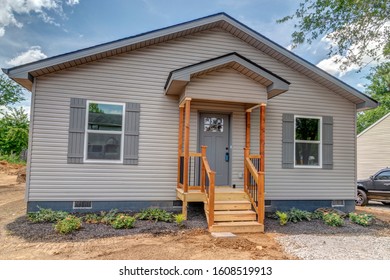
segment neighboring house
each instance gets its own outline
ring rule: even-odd
[[[26,196],[29,211],[36,211],[38,206],[73,211],[95,211],[114,208],[122,210],[137,209],[153,206],[167,208],[183,205],[183,213],[187,214],[187,202],[204,200],[210,231],[263,231],[264,208],[271,210],[297,208],[311,210],[321,207],[338,207],[347,211],[353,210],[356,190],[356,112],[377,106],[377,102],[301,58],[227,15],[221,13],[184,23],[8,69],[2,69],[12,79],[32,91],[31,123]]]
[[[390,113],[389,113],[366,129],[357,136],[357,179],[365,179],[374,174],[381,169],[388,167],[390,167]]]

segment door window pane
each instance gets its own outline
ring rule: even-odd
[[[307,165],[314,166],[319,165],[319,144],[311,143],[296,143],[295,148],[295,159],[296,165]]]
[[[223,132],[223,118],[204,118],[204,131],[211,132]]]
[[[88,146],[87,159],[111,160],[120,160],[121,142],[121,134],[112,134],[92,133],[88,133]]]
[[[379,180],[390,180],[390,171],[385,171],[383,172],[378,175],[377,175],[376,179]]]

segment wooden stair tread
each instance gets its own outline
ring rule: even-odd
[[[235,201],[231,200],[227,201],[221,200],[217,200],[219,201],[215,201],[215,204],[250,204],[250,201],[248,200],[239,200]]]
[[[256,221],[238,221],[236,222],[215,222],[213,226],[255,226],[262,225]]]
[[[242,233],[260,233],[264,232],[264,225],[259,223],[255,221],[241,221],[237,222],[216,222],[210,227],[209,231],[212,232],[223,232]]]
[[[216,211],[215,210],[214,215],[227,215],[231,214],[236,215],[243,214],[241,215],[251,214],[255,214],[257,213],[251,210],[230,210],[232,211],[226,210],[222,210],[220,211]]]

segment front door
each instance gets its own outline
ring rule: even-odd
[[[229,138],[230,134],[229,129],[229,115],[224,114],[206,113],[201,113],[200,118],[199,134],[200,136],[200,146],[204,145],[207,146],[207,157],[211,169],[216,172],[215,185],[220,186],[226,186],[230,185],[229,179],[230,161],[231,161],[230,154],[230,143]]]

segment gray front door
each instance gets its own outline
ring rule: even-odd
[[[204,145],[207,146],[207,157],[211,169],[216,172],[215,185],[220,186],[226,186],[230,185],[229,180],[229,167],[231,159],[230,160],[229,121],[229,115],[224,114],[202,113],[200,117],[199,136],[200,134],[200,146]]]

